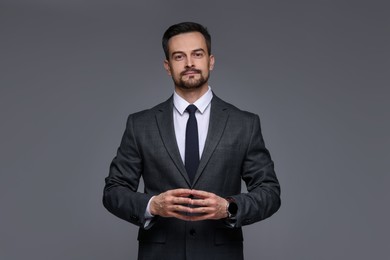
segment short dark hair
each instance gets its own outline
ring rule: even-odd
[[[184,22],[176,24],[175,24],[169,27],[165,32],[162,39],[162,45],[165,55],[166,59],[169,60],[169,55],[168,42],[170,38],[179,34],[191,32],[198,32],[202,34],[205,39],[207,47],[208,53],[210,56],[211,52],[211,37],[206,27],[205,27],[200,24],[193,22]]]

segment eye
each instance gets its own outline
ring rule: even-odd
[[[175,61],[179,61],[183,60],[184,56],[185,55],[179,54],[175,54],[173,57],[173,58]]]
[[[202,52],[196,52],[192,55],[196,58],[202,58],[204,55],[204,53]]]

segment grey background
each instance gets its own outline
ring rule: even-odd
[[[115,0],[107,1],[76,0],[5,1],[0,0],[0,132],[0,259],[8,260],[23,259],[135,259],[137,254],[136,227],[109,214],[101,204],[102,191],[109,164],[117,149],[129,113],[148,108],[168,98],[174,89],[162,66],[163,56],[160,40],[165,28],[174,23],[190,20],[200,22],[208,27],[213,37],[213,52],[216,57],[216,65],[210,83],[217,95],[241,108],[260,114],[265,140],[276,164],[276,169],[282,188],[282,207],[272,218],[244,228],[246,259],[387,259],[389,255],[389,161],[390,129],[389,114],[390,22],[388,1],[126,1]]]

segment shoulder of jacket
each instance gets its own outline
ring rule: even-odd
[[[128,116],[128,118],[130,118],[133,120],[138,120],[147,119],[151,117],[154,117],[157,112],[172,108],[172,98],[169,98],[169,99],[151,108],[143,110],[133,113]]]
[[[229,114],[232,116],[236,116],[240,117],[244,119],[245,118],[252,119],[253,121],[253,118],[259,116],[256,114],[248,111],[242,110],[234,105],[225,101],[221,99],[216,96],[214,96],[215,98],[215,103],[217,103],[217,104],[225,109],[229,110]]]

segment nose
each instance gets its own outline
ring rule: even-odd
[[[194,66],[193,63],[193,61],[191,57],[190,57],[186,59],[186,68],[190,68]]]

